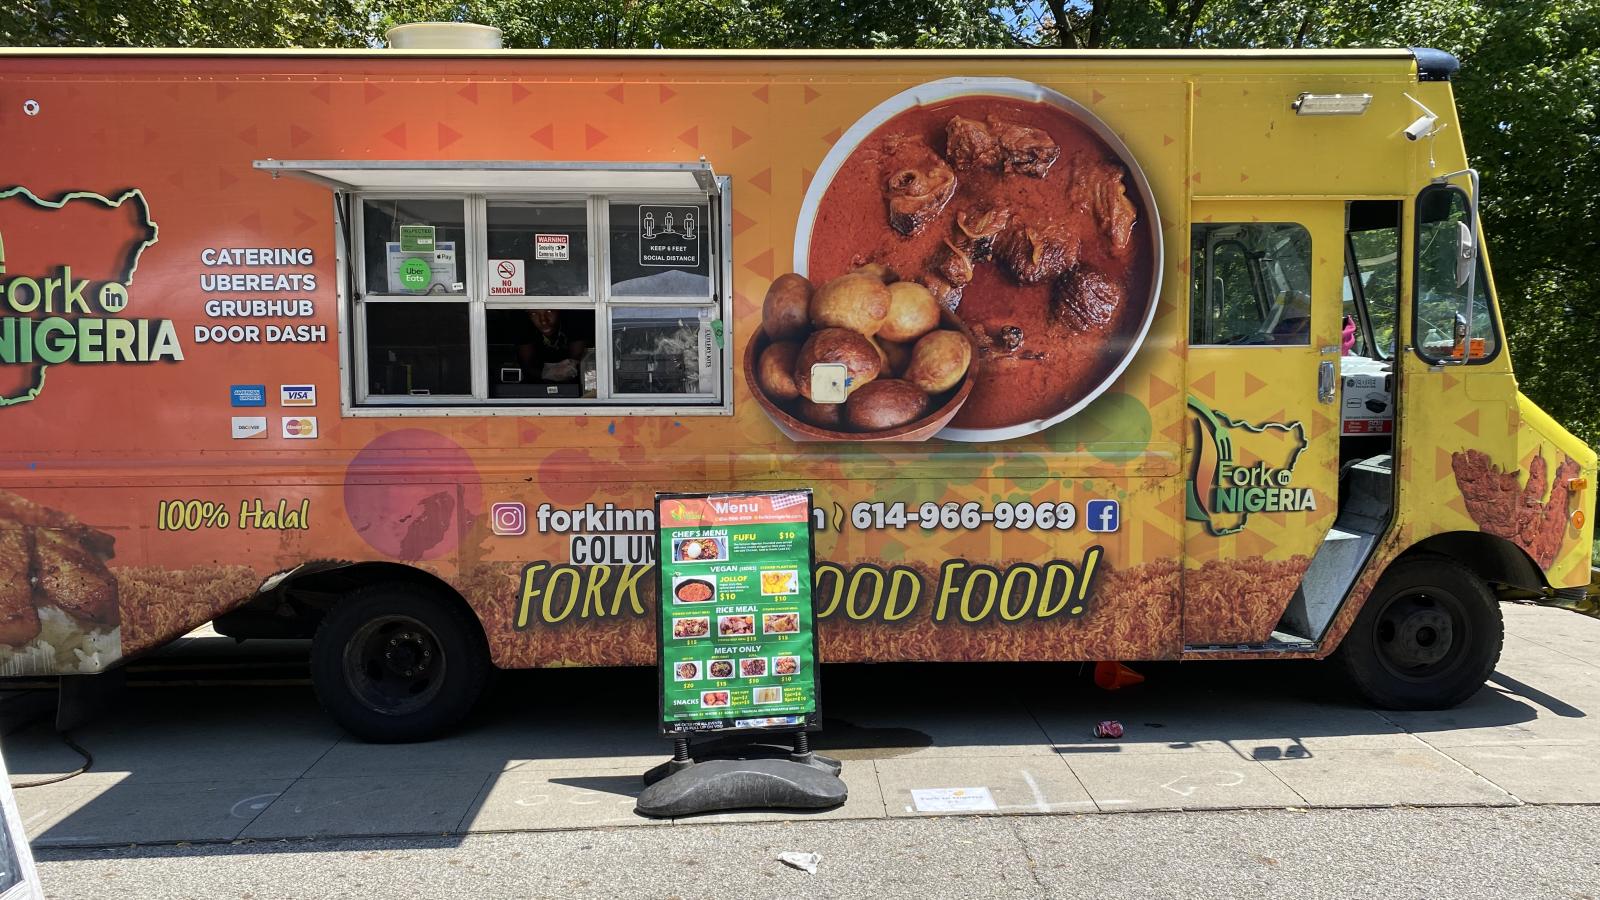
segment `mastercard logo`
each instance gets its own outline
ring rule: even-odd
[[[282,437],[290,439],[302,439],[315,438],[317,434],[317,419],[313,417],[287,417],[282,420]]]

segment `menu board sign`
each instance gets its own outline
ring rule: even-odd
[[[741,729],[799,730],[817,721],[818,701],[812,589],[811,493],[807,490],[705,494],[658,494],[656,500],[660,555],[659,618],[660,710],[664,735]]]

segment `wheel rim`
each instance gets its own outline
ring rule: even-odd
[[[444,680],[446,659],[434,632],[418,620],[408,616],[392,615],[375,618],[363,625],[346,645],[344,664],[346,680],[353,694],[370,709],[384,714],[404,715],[422,708],[440,692]]]
[[[1413,681],[1433,680],[1455,669],[1460,663],[1471,640],[1464,604],[1453,594],[1438,587],[1421,586],[1405,590],[1387,599],[1375,619],[1372,638],[1379,660],[1394,676]]]

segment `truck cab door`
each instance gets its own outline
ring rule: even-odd
[[[1195,201],[1191,222],[1189,344],[1187,353],[1188,435],[1183,628],[1185,649],[1200,650],[1267,644],[1336,516],[1339,440],[1338,404],[1345,205],[1340,200]]]

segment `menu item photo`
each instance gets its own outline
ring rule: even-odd
[[[767,662],[765,658],[755,657],[757,658],[747,658],[739,660],[740,673],[742,677],[761,677],[767,675]]]
[[[701,692],[701,705],[704,707],[727,707],[730,703],[730,692],[726,690],[714,690]]]
[[[762,571],[760,578],[761,592],[763,596],[785,596],[799,593],[799,579],[797,570]]]
[[[716,679],[731,678],[734,674],[734,663],[730,660],[714,660],[709,663],[708,669],[709,673],[709,677]]]
[[[789,613],[768,613],[763,615],[763,633],[770,634],[790,634],[799,632],[799,613]]]
[[[673,584],[673,598],[675,603],[702,603],[714,600],[717,592],[716,576],[675,577]]]
[[[674,638],[695,638],[708,636],[710,630],[709,617],[705,616],[673,619],[672,632]]]
[[[753,690],[752,703],[759,705],[781,703],[783,699],[783,688],[774,686],[772,687],[758,687]]]
[[[715,562],[727,560],[727,545],[725,537],[704,537],[702,538],[674,538],[673,543],[673,559],[677,562]]]
[[[779,656],[773,658],[773,673],[780,676],[789,675],[794,675],[799,672],[800,664],[799,656]]]
[[[677,680],[684,681],[691,681],[700,679],[701,663],[697,661],[680,661],[675,665],[674,670]]]
[[[754,634],[754,616],[747,614],[729,615],[719,617],[719,636],[745,636]]]

